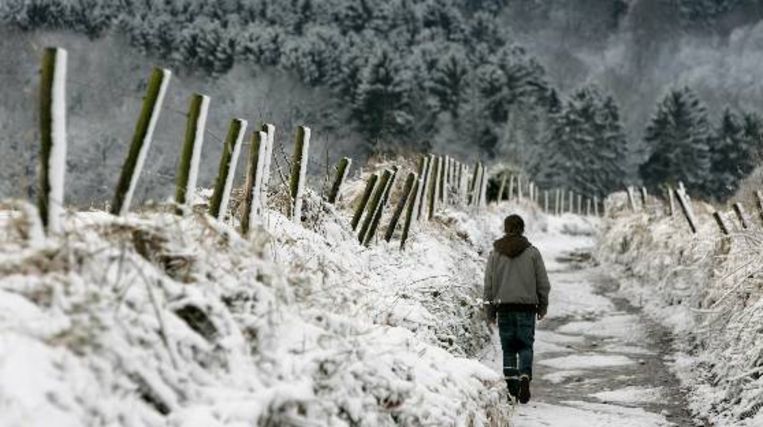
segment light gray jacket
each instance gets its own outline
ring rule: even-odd
[[[548,297],[550,290],[550,284],[542,257],[538,249],[531,245],[515,258],[511,258],[494,250],[489,256],[484,281],[484,301],[490,304],[487,308],[489,319],[495,315],[496,305],[502,303],[536,305],[538,313],[545,315],[548,304]]]

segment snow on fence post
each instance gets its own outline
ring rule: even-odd
[[[555,191],[554,210],[554,214],[556,215],[560,215],[560,195],[561,191],[557,188]]]
[[[133,195],[149,149],[167,90],[172,73],[166,69],[154,68],[148,82],[147,94],[146,94],[128,153],[122,168],[110,212],[115,215],[125,215],[129,210]]]
[[[440,157],[432,156],[430,162],[431,166],[430,171],[428,203],[428,208],[427,219],[432,219],[436,210],[439,191],[439,180],[441,164]]]
[[[741,203],[738,202],[733,204],[733,209],[741,226],[745,230],[749,228],[749,224],[746,213]]]
[[[592,212],[592,202],[590,198],[586,198],[586,216],[591,216]]]
[[[507,200],[511,201],[513,196],[514,191],[514,182],[515,178],[513,174],[509,176],[509,185],[508,189]]]
[[[309,159],[309,147],[311,132],[310,128],[305,126],[298,126],[297,131],[294,150],[292,158],[292,167],[290,179],[290,194],[293,205],[291,215],[292,220],[298,223],[301,222],[301,215],[304,189],[306,185],[306,178],[307,166]]]
[[[419,175],[422,182],[420,186],[422,191],[419,191],[418,199],[418,204],[416,212],[416,219],[420,220],[425,211],[426,201],[426,195],[428,188],[428,184],[429,176],[432,164],[430,157],[424,155],[421,159],[419,166]]]
[[[594,216],[599,217],[599,203],[598,196],[594,196],[593,206],[594,212]]]
[[[262,125],[261,130],[267,133],[267,140],[266,149],[264,154],[262,171],[261,200],[260,205],[264,210],[267,205],[268,190],[271,173],[272,154],[274,145],[275,126],[268,123]]]
[[[570,213],[574,213],[574,192],[570,190],[569,192],[568,207],[569,210],[567,211]]]
[[[475,164],[473,173],[468,184],[468,188],[467,203],[468,205],[472,205],[476,203],[476,196],[477,198],[476,188],[478,181],[479,177],[480,165],[479,161]]]
[[[246,235],[253,224],[261,213],[262,208],[260,204],[262,199],[261,195],[262,189],[264,159],[267,151],[267,133],[263,131],[254,131],[252,137],[249,159],[244,190],[244,205],[243,214],[241,220],[241,234]]]
[[[521,202],[523,198],[523,191],[522,186],[521,175],[516,175],[517,196],[517,202]]]
[[[410,193],[413,189],[414,183],[417,179],[417,174],[413,172],[410,172],[406,179],[402,193],[388,225],[384,239],[389,242],[394,234],[395,229],[404,210],[411,197]]]
[[[483,207],[487,205],[487,198],[486,196],[488,180],[489,179],[485,168],[482,164],[481,171],[480,191],[479,196],[479,207]]]
[[[626,190],[627,191],[628,201],[632,212],[636,212],[635,198],[633,192],[633,188],[629,185]]]
[[[195,192],[204,137],[205,128],[210,100],[208,96],[195,93],[191,97],[186,128],[185,137],[177,172],[175,201],[178,206],[176,213],[181,214],[189,211],[194,201]]]
[[[507,177],[506,174],[502,174],[502,176],[499,187],[497,198],[497,202],[501,202],[503,199],[503,194],[505,190],[507,181]]]
[[[667,186],[668,196],[668,200],[669,216],[673,217],[674,216],[676,211],[675,206],[675,201],[674,194],[673,190],[671,186]]]
[[[716,211],[715,210],[712,214],[712,215],[716,222],[721,232],[724,236],[728,236],[730,233],[729,228],[725,222],[720,212]]]
[[[680,189],[675,189],[675,195],[683,212],[689,226],[693,234],[697,233],[696,223],[691,206],[690,205],[684,194]]]
[[[583,214],[582,205],[582,196],[581,194],[577,194],[577,213],[578,215],[582,215]]]
[[[246,120],[236,118],[231,121],[228,133],[225,139],[217,176],[212,196],[209,203],[208,213],[213,217],[221,221],[225,219],[226,214],[235,175],[235,171],[247,125]]]
[[[363,246],[368,246],[371,242],[375,234],[382,216],[390,194],[394,185],[398,170],[397,166],[394,166],[392,173],[383,189],[380,202],[373,213],[372,220],[368,229],[362,241]]]
[[[352,163],[351,159],[347,157],[343,157],[339,162],[336,167],[336,176],[333,184],[330,190],[328,197],[328,203],[333,204],[337,201],[338,197],[341,187],[345,180],[347,176]]]
[[[548,190],[544,190],[543,192],[544,198],[544,212],[548,214],[549,212],[549,197]]]
[[[377,174],[373,174],[368,178],[364,192],[362,196],[359,204],[356,208],[354,215],[351,221],[351,226],[353,231],[355,231],[358,225],[369,200],[374,190],[376,184],[379,177]]]
[[[386,190],[392,175],[392,171],[388,169],[385,169],[382,174],[375,187],[370,200],[367,205],[367,212],[363,220],[358,236],[359,243],[363,244],[367,233],[376,214],[377,209],[382,202],[384,193]]]
[[[446,179],[447,157],[439,156],[438,159],[438,203],[443,204],[445,203],[446,185]]]
[[[40,134],[41,140],[39,160],[40,162],[38,203],[37,210],[43,227],[50,233],[57,233],[61,231],[61,216],[63,212],[67,145],[66,124],[66,90],[67,50],[50,47],[45,49],[42,60],[41,69],[40,96]]]
[[[400,251],[404,250],[407,239],[408,238],[415,212],[417,211],[420,198],[419,194],[421,191],[423,183],[423,179],[419,178],[415,182],[409,198],[401,236]]]
[[[648,195],[646,187],[642,186],[640,190],[641,201],[642,205],[642,209],[646,212],[648,212]]]

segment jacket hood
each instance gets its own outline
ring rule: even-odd
[[[515,258],[522,254],[527,248],[531,246],[530,242],[528,241],[526,237],[519,235],[506,235],[494,242],[494,250],[499,253],[511,258]]]

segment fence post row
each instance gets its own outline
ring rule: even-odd
[[[327,201],[331,204],[335,204],[338,198],[340,191],[341,187],[345,181],[352,163],[351,159],[347,157],[343,157],[338,163],[336,167],[336,176],[333,184],[330,190]]]
[[[130,204],[151,143],[160,112],[172,73],[166,69],[154,68],[149,79],[147,93],[145,97],[127,157],[122,168],[110,212],[115,215],[121,216],[126,214],[129,210]]]
[[[194,200],[206,124],[210,100],[208,96],[196,93],[191,96],[184,141],[177,172],[175,201],[178,206],[176,213],[181,214],[185,212],[189,212]]]
[[[65,50],[57,48],[46,48],[43,55],[41,67],[40,108],[40,134],[41,140],[39,161],[40,161],[39,177],[38,210],[42,225],[50,233],[57,233],[61,231],[61,225],[60,220],[64,210],[64,185],[67,147],[66,122],[66,88],[67,54]]]
[[[228,133],[224,144],[214,189],[210,202],[209,209],[209,214],[219,220],[224,220],[228,205],[235,175],[235,171],[244,135],[246,131],[247,121],[242,119],[233,119],[230,124]]]

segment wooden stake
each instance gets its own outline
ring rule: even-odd
[[[387,242],[389,242],[394,234],[395,229],[406,205],[411,198],[410,194],[417,179],[417,173],[410,172],[408,175],[404,185],[403,192],[400,197],[398,204],[391,218],[384,237]]]
[[[210,98],[207,96],[196,93],[191,96],[184,142],[181,152],[176,181],[176,189],[175,200],[177,205],[182,208],[177,210],[178,214],[189,212],[194,200],[196,186],[207,118]]]
[[[328,203],[333,204],[336,202],[342,185],[344,182],[347,176],[352,163],[351,159],[347,157],[343,157],[339,162],[336,167],[336,174],[335,179],[328,196]]]
[[[683,193],[680,189],[676,189],[674,193],[677,199],[691,230],[693,234],[697,233],[696,221],[695,221],[692,209]]]
[[[355,231],[373,191],[377,182],[378,178],[379,178],[377,174],[372,174],[368,179],[364,192],[359,204],[356,208],[355,213],[351,221],[351,226],[353,231]]]
[[[749,228],[749,224],[747,218],[746,212],[741,204],[737,202],[733,204],[733,209],[741,226],[745,230]]]
[[[244,189],[244,205],[243,214],[241,218],[241,234],[247,235],[251,227],[256,221],[257,217],[261,214],[261,208],[260,204],[261,200],[263,165],[267,150],[267,133],[262,131],[255,131],[252,135],[249,158]]]
[[[228,133],[224,144],[213,194],[209,203],[208,213],[222,222],[225,218],[235,175],[235,171],[243,139],[246,131],[247,121],[240,119],[233,119],[230,124]]]

